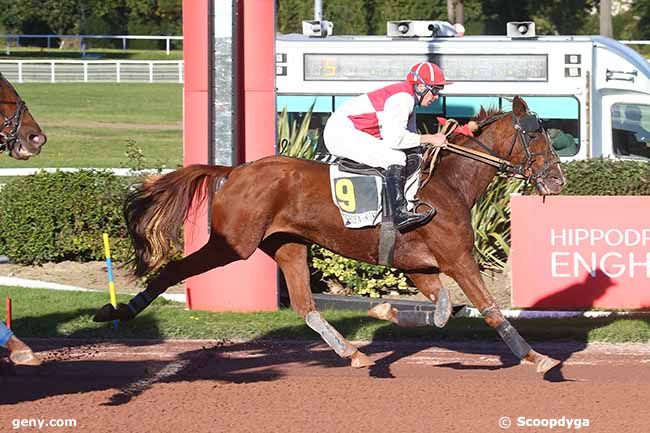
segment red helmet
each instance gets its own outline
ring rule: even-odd
[[[450,83],[445,80],[444,73],[436,64],[429,62],[424,62],[413,65],[406,78],[407,81],[413,84],[424,84],[428,86],[444,86],[452,83]]]

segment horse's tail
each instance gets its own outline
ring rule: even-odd
[[[213,190],[217,179],[227,177],[234,168],[222,166],[192,165],[161,176],[149,176],[141,185],[127,196],[123,211],[127,227],[136,255],[130,262],[135,276],[140,277],[159,269],[174,252],[181,251],[180,230],[187,217],[194,199],[200,205]]]

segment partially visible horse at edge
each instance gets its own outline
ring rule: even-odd
[[[25,103],[14,88],[4,76],[0,73],[0,119],[2,122],[0,125],[0,152],[7,151],[12,158],[20,160],[25,160],[40,153],[42,147],[47,140],[47,138],[29,111]]]
[[[346,229],[331,198],[328,164],[277,156],[273,156],[236,167],[192,165],[160,177],[147,179],[125,202],[125,217],[135,250],[134,275],[142,276],[159,271],[148,283],[146,289],[132,299],[129,304],[105,305],[96,314],[95,321],[131,320],[169,287],[187,278],[250,256],[258,247],[274,259],[280,267],[286,280],[292,307],[323,339],[339,356],[350,359],[353,367],[371,366],[373,361],[351,344],[322,317],[315,307],[309,284],[308,245],[315,243],[343,256],[371,263],[378,263],[378,228]],[[533,350],[503,315],[485,286],[473,254],[474,240],[470,211],[496,174],[498,168],[442,149],[440,160],[429,180],[419,192],[418,197],[436,206],[437,214],[431,221],[410,231],[396,235],[394,266],[402,271],[428,299],[435,301],[443,288],[439,276],[441,272],[453,278],[471,302],[481,311],[487,324],[495,329],[514,354],[521,360],[533,362],[538,372],[544,373],[560,363]],[[450,140],[457,146],[486,152],[508,161],[511,171],[531,181],[541,194],[558,194],[565,183],[557,155],[537,116],[531,112],[523,99],[517,96],[513,99],[512,112],[482,112],[476,119],[481,127],[475,138],[458,135]],[[193,201],[203,199],[212,192],[210,238],[202,248],[182,259],[164,264],[179,243],[179,233]],[[390,307],[383,318],[399,324],[399,311]]]

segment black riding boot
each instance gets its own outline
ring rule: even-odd
[[[434,211],[431,209],[423,213],[407,212],[407,202],[404,195],[405,177],[405,167],[398,165],[392,165],[387,168],[385,174],[389,211],[393,216],[393,220],[395,227],[399,230],[404,230],[413,226],[422,224],[433,215]]]

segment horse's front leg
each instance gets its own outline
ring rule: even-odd
[[[470,252],[466,252],[462,257],[455,261],[450,269],[444,271],[457,282],[467,297],[481,313],[489,326],[494,328],[515,356],[522,360],[535,363],[537,372],[542,374],[559,365],[560,361],[551,358],[534,351],[518,332],[502,314],[494,298],[487,289],[481,276],[477,263]]]
[[[261,244],[260,248],[277,262],[281,269],[286,281],[292,307],[305,321],[308,326],[320,335],[323,340],[342,358],[350,359],[352,367],[367,367],[375,363],[342,336],[332,325],[328,323],[316,309],[310,287],[309,270],[307,262],[308,254],[306,245],[290,242],[286,243],[280,238],[266,240]]]

